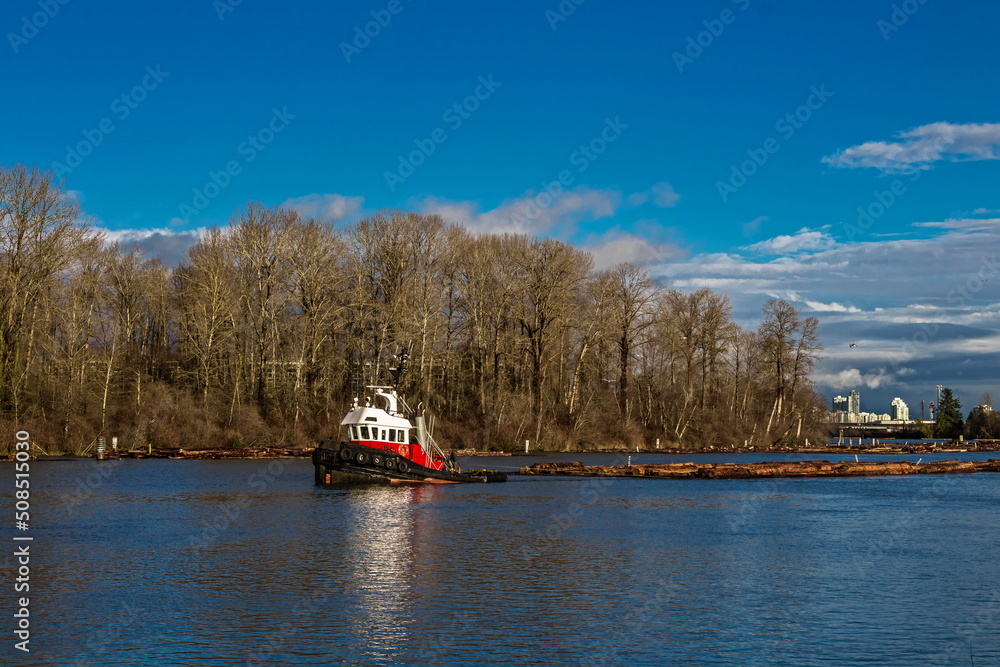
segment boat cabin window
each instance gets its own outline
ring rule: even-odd
[[[354,441],[358,440],[358,432],[356,426],[348,426],[349,435],[349,439]]]
[[[406,431],[407,430],[403,429],[398,432],[398,435],[397,442],[404,443],[406,442],[405,438],[406,434]]]
[[[382,429],[381,432],[381,440],[383,440],[383,441],[387,439],[387,434],[386,429]]]
[[[361,439],[365,440],[369,439],[369,430],[367,426],[362,426],[360,427],[361,435]]]

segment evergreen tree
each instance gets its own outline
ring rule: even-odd
[[[938,416],[935,428],[935,437],[941,438],[954,439],[963,434],[964,430],[964,422],[962,416],[960,401],[954,397],[951,388],[943,388],[938,409]]]

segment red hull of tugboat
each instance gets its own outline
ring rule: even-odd
[[[478,470],[459,472],[429,468],[392,452],[359,444],[355,442],[334,444],[326,440],[313,451],[316,484],[361,484],[474,483],[505,482],[507,477],[505,473],[489,470]]]

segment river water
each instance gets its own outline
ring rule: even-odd
[[[31,654],[13,650],[13,559],[5,556],[7,641],[0,649],[0,664],[70,666],[219,665],[947,665],[1000,665],[1000,533],[997,516],[1000,475],[751,480],[664,480],[513,477],[505,484],[336,489],[316,488],[307,460],[241,461],[57,461],[32,463]],[[679,457],[633,455],[633,462],[790,460],[817,456],[728,454]],[[463,460],[466,465],[510,467],[543,459],[501,457]],[[3,503],[13,511],[12,463],[1,465]],[[611,464],[611,455],[571,455],[562,459]],[[945,454],[906,458],[987,458],[991,455]]]

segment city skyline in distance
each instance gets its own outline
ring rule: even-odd
[[[862,392],[854,388],[845,395],[838,395],[830,397],[830,407],[832,412],[837,413],[842,411],[847,413],[877,415],[889,415],[890,420],[901,420],[933,422],[939,399],[938,389],[944,390],[944,386],[935,386],[930,399],[921,399],[912,402],[901,396],[895,396],[883,405],[880,399],[876,405],[876,399],[869,399],[866,403],[861,402]],[[967,418],[974,409],[983,404],[980,400],[970,405],[962,404],[962,418]],[[900,410],[904,411],[905,417],[899,415]],[[856,399],[857,406],[852,405]],[[885,396],[883,391],[879,396]]]

